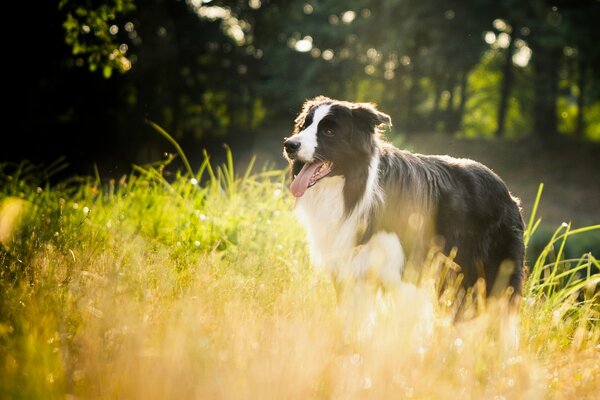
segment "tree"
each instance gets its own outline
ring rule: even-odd
[[[563,14],[567,25],[566,33],[568,43],[573,46],[574,51],[569,52],[575,55],[576,68],[575,69],[575,83],[577,90],[577,116],[574,134],[579,138],[583,138],[585,133],[585,117],[586,97],[593,98],[589,92],[591,79],[593,83],[594,76],[598,77],[598,66],[600,62],[600,48],[597,43],[600,43],[600,31],[595,23],[590,23],[593,16],[600,17],[600,3],[593,1],[584,1],[576,7],[572,5],[564,10]]]
[[[100,2],[89,0],[60,0],[58,7],[64,14],[65,41],[71,48],[74,57],[86,63],[91,71],[101,70],[105,78],[109,78],[114,70],[125,72],[131,68],[131,62],[126,55],[126,48],[119,46],[117,39],[119,29],[116,23],[123,17],[135,10],[134,0],[104,0]]]
[[[495,135],[499,137],[503,136],[505,132],[505,127],[508,108],[508,104],[514,82],[514,74],[513,57],[515,54],[516,43],[521,37],[521,29],[524,25],[526,6],[522,2],[510,0],[506,0],[503,2],[498,3],[495,9],[497,13],[498,17],[494,22],[495,29],[499,32],[498,35],[508,35],[508,42],[504,51],[501,69],[501,75],[500,98],[498,106],[497,119],[497,125]]]

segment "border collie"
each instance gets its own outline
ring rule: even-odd
[[[382,288],[397,287],[411,268],[417,271],[423,266],[432,246],[453,257],[463,276],[462,288],[472,287],[480,277],[485,279],[486,294],[490,294],[497,278],[509,268],[500,288],[511,290],[513,300],[520,295],[525,274],[524,260],[523,223],[518,200],[511,196],[504,182],[491,170],[478,162],[446,156],[421,155],[398,149],[381,138],[379,127],[391,125],[391,119],[372,104],[340,101],[320,96],[305,102],[295,121],[294,134],[284,141],[284,155],[290,163],[292,177],[291,192],[296,198],[296,212],[308,235],[311,260],[315,267],[331,272],[338,295],[345,282],[375,279]]]

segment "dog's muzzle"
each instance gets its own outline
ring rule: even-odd
[[[284,141],[284,148],[287,155],[290,159],[294,159],[301,146],[301,145],[300,141],[291,138]]]

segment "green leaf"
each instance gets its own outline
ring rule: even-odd
[[[103,76],[107,79],[111,77],[113,68],[109,65],[105,65],[103,69]]]

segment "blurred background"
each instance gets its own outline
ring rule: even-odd
[[[103,179],[129,172],[132,165],[157,161],[175,150],[144,121],[153,120],[172,135],[197,167],[204,148],[218,160],[223,154],[223,143],[228,143],[241,163],[257,153],[259,165],[284,166],[280,147],[304,99],[321,94],[353,101],[371,101],[392,116],[394,126],[386,135],[399,146],[421,152],[470,157],[486,163],[507,180],[514,194],[523,199],[526,215],[541,181],[547,183],[541,211],[549,225],[571,219],[576,225],[600,222],[600,4],[599,0],[530,1],[508,0],[343,0],[239,0],[64,0],[20,3],[12,18],[11,65],[8,114],[0,148],[0,161],[29,161],[48,165],[60,158],[70,166],[61,175],[98,173]]]

